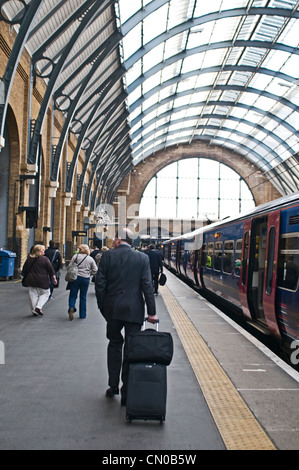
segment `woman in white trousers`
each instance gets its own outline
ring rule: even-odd
[[[52,277],[54,286],[57,283],[54,269],[49,259],[44,255],[45,249],[44,245],[37,244],[32,249],[22,269],[23,281],[23,285],[29,288],[29,296],[32,314],[35,316],[43,316],[42,309],[49,297],[50,293],[50,277]]]

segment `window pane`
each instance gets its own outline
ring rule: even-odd
[[[203,158],[186,158],[170,164],[158,172],[145,189],[140,208],[140,216],[145,217],[175,218],[207,220],[214,221],[252,209],[255,205],[252,195],[247,185],[234,170],[223,164],[216,161]],[[149,198],[153,200],[145,202]]]
[[[186,159],[178,161],[178,174],[180,178],[197,178],[198,172],[198,159],[190,158],[191,159]]]
[[[220,202],[220,217],[221,219],[228,216],[233,215],[235,215],[239,213],[239,201],[238,199],[234,200],[225,200],[221,199]]]
[[[155,195],[155,178],[153,178],[149,183],[145,189],[144,194],[143,192],[143,197],[147,197],[146,198],[150,197],[154,197]]]
[[[178,197],[181,198],[188,199],[186,198],[191,198],[196,199],[197,197],[197,192],[198,188],[197,179],[179,179],[178,188]]]
[[[290,234],[280,240],[279,247],[278,267],[277,272],[277,282],[278,286],[287,289],[293,290],[293,291],[297,290],[298,285],[299,267],[299,238],[296,233],[294,236]]]
[[[171,198],[169,197],[175,198],[176,196],[176,190],[177,180],[173,178],[171,178],[167,179],[158,177],[157,180],[157,196],[158,198],[163,197],[161,198],[166,197]]]
[[[157,205],[156,217],[171,219],[176,217],[176,199],[168,198],[160,198]]]
[[[189,219],[196,218],[197,216],[197,201],[193,199],[178,199],[178,212],[177,217],[180,218],[185,219]]]
[[[145,198],[145,196],[142,200],[142,204],[140,204],[139,216],[141,217],[148,218],[155,217],[155,200],[152,198]]]
[[[199,181],[199,197],[203,199],[212,198],[218,198],[218,179],[210,179],[205,178],[205,179],[201,178]]]

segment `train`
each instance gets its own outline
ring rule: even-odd
[[[273,339],[284,356],[293,367],[298,369],[299,331],[299,291],[298,287],[299,271],[299,192],[253,208],[246,213],[207,225],[185,234],[164,241],[163,250],[164,266],[192,287],[223,305],[227,306],[251,325]]]

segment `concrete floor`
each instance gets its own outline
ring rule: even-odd
[[[0,366],[0,450],[7,450],[155,450],[216,450],[225,448],[184,351],[174,329],[161,297],[156,297],[157,309],[161,321],[160,330],[171,331],[174,341],[174,358],[168,369],[168,391],[166,421],[162,424],[152,421],[134,421],[130,424],[125,417],[125,407],[120,407],[120,398],[106,399],[105,392],[107,386],[105,322],[97,308],[93,285],[91,282],[88,294],[88,311],[86,320],[75,319],[70,323],[67,313],[68,295],[63,278],[60,288],[54,290],[54,300],[49,301],[44,308],[44,318],[33,317],[29,307],[28,290],[15,281],[1,281],[0,286],[0,339],[5,345],[5,364]]]

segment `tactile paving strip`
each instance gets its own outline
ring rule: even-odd
[[[167,286],[162,286],[160,291],[166,307],[171,317],[175,327],[198,381],[214,420],[223,439],[225,445],[228,450],[277,450],[252,413],[202,338],[195,327],[171,292]]]

